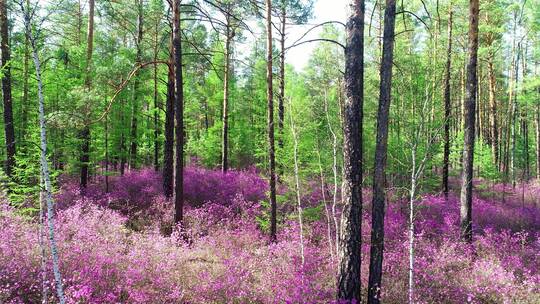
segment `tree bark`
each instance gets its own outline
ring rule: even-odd
[[[275,153],[274,122],[273,82],[272,68],[273,64],[272,53],[272,22],[271,18],[272,10],[272,0],[265,0],[266,6],[266,21],[267,43],[267,67],[266,73],[267,89],[267,122],[269,165],[270,204],[271,206],[271,219],[270,240],[274,243],[277,239],[276,235],[277,227],[277,214],[276,191]]]
[[[540,180],[540,102],[538,101],[537,101],[535,117],[536,145],[536,178]],[[540,96],[540,88],[538,88],[538,92]]]
[[[4,121],[5,138],[7,157],[5,165],[6,174],[12,178],[13,170],[15,163],[16,147],[14,125],[11,88],[10,48],[9,39],[7,9],[6,0],[0,0],[0,30],[1,42],[0,46],[1,52],[1,64],[3,69],[2,86],[3,99]]]
[[[498,156],[498,147],[499,143],[498,141],[499,133],[498,135],[497,112],[496,87],[496,80],[494,68],[493,63],[493,57],[490,56],[488,59],[489,95],[490,112],[491,136],[491,144],[492,156],[495,164],[498,164],[499,161]]]
[[[469,5],[469,30],[468,34],[469,44],[469,62],[467,68],[466,97],[464,124],[464,141],[462,182],[461,186],[460,209],[461,235],[464,240],[468,242],[472,242],[472,195],[473,185],[472,181],[473,177],[474,146],[475,142],[475,130],[476,94],[478,82],[477,77],[478,29],[479,5],[479,0],[470,0]]]
[[[226,173],[228,169],[228,115],[229,87],[230,61],[231,45],[231,41],[234,36],[234,32],[231,30],[230,17],[226,16],[227,23],[226,26],[225,51],[225,62],[223,84],[224,87],[223,92],[222,119],[222,172]]]
[[[174,104],[175,93],[174,74],[174,61],[172,45],[172,41],[171,39],[170,62],[168,72],[167,95],[166,101],[165,124],[165,131],[164,129],[165,137],[164,151],[163,168],[163,184],[164,194],[166,198],[170,198],[173,196],[174,186],[173,176],[174,168],[174,122],[175,117]]]
[[[382,272],[382,267],[384,244],[384,225],[385,191],[385,171],[387,155],[388,126],[391,97],[392,73],[394,40],[396,4],[395,0],[386,0],[384,23],[383,50],[380,71],[380,87],[379,104],[377,122],[377,130],[373,184],[372,217],[370,260],[368,295],[368,303],[376,304],[380,303]]]
[[[90,151],[90,142],[91,138],[90,131],[90,126],[88,121],[84,121],[84,125],[79,134],[81,140],[82,140],[80,161],[81,165],[80,172],[80,185],[81,189],[85,189],[87,187],[89,171]],[[86,90],[89,90],[91,86],[92,76],[91,78],[92,68],[93,42],[94,32],[94,18],[95,0],[89,0],[88,4],[89,6],[88,24],[87,41],[85,81],[84,82]],[[85,120],[88,120],[90,109],[89,110],[90,105],[86,104],[84,105],[86,116]]]
[[[174,0],[173,3],[174,6],[173,11],[173,42],[174,52],[175,74],[175,85],[176,89],[175,100],[175,111],[176,125],[175,129],[176,141],[176,159],[175,182],[175,213],[174,220],[175,224],[182,224],[183,220],[183,162],[184,131],[183,114],[183,89],[182,60],[181,35],[180,0]]]
[[[346,27],[345,72],[345,98],[343,107],[344,163],[344,179],[343,190],[344,208],[342,218],[340,237],[337,296],[338,300],[356,300],[359,304],[361,300],[361,248],[362,206],[362,188],[363,148],[362,141],[364,89],[363,85],[364,69],[364,26],[365,4],[363,0],[350,0],[350,13]]]
[[[448,187],[449,167],[450,141],[450,130],[451,108],[451,91],[450,93],[451,86],[450,82],[452,47],[452,19],[453,17],[452,4],[450,4],[448,22],[448,29],[447,56],[445,69],[444,92],[444,104],[445,108],[444,121],[444,142],[443,165],[442,187],[445,198],[448,198],[449,186]]]
[[[153,77],[154,87],[154,97],[153,95],[154,105],[153,121],[154,127],[154,169],[157,173],[159,170],[159,152],[160,148],[159,137],[161,128],[159,120],[159,114],[160,108],[159,103],[158,80],[158,65],[157,63],[159,51],[159,24],[161,20],[157,19],[155,27],[155,34],[154,41],[155,39],[154,52],[154,61],[156,62],[154,65],[154,73]]]
[[[48,164],[47,155],[47,146],[46,123],[44,104],[43,85],[41,75],[41,68],[34,36],[32,32],[32,22],[31,17],[34,13],[29,11],[30,7],[25,7],[21,3],[21,7],[24,17],[24,23],[26,34],[31,44],[32,54],[38,86],[38,97],[39,101],[38,112],[40,136],[40,172],[43,178],[45,197],[47,208],[48,235],[52,258],[53,271],[56,287],[56,291],[59,303],[64,304],[65,302],[63,287],[62,276],[59,267],[59,256],[55,237],[54,218],[54,203],[52,195],[52,189]]]
[[[284,121],[285,109],[284,105],[285,95],[285,42],[286,32],[285,34],[286,26],[286,0],[281,0],[281,21],[279,33],[280,35],[280,40],[279,73],[280,73],[279,80],[278,107],[278,147],[279,151],[283,151],[284,145]],[[280,176],[283,175],[283,165],[280,165],[279,174]]]
[[[139,75],[135,75],[133,86],[133,99],[132,116],[130,136],[131,141],[130,150],[130,168],[137,168],[138,164],[138,156],[137,152],[138,148],[138,124],[139,102],[139,94],[138,92],[140,84],[140,79]],[[135,60],[137,65],[141,64],[142,58],[143,23],[143,4],[142,0],[136,0],[135,3],[137,6],[138,13],[137,24],[137,36],[135,44],[136,44],[136,56]]]

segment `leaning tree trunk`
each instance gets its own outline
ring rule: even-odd
[[[342,217],[339,256],[337,296],[338,300],[355,300],[360,304],[361,296],[361,264],[362,188],[363,148],[362,144],[363,110],[364,90],[363,86],[364,68],[364,24],[365,4],[363,0],[352,0],[350,4],[351,8],[346,27],[347,43],[345,51],[345,98],[343,107],[344,159],[344,177],[343,192],[344,208]]]
[[[368,297],[368,303],[380,303],[382,272],[382,267],[384,244],[384,225],[385,191],[385,171],[387,155],[388,126],[391,97],[392,73],[396,4],[395,0],[387,0],[386,4],[384,20],[383,52],[380,70],[380,87],[379,104],[377,122],[377,132],[375,154],[375,159],[373,181],[372,220],[370,258]]]
[[[450,130],[451,108],[451,91],[450,93],[451,86],[450,81],[452,46],[452,21],[453,13],[451,4],[450,3],[448,22],[448,32],[447,53],[447,57],[445,69],[444,92],[444,104],[445,108],[444,123],[444,140],[443,175],[442,177],[443,191],[445,198],[448,198],[449,186],[448,187],[449,169],[450,139]]]
[[[469,62],[467,68],[467,75],[464,126],[464,135],[463,168],[460,200],[461,208],[460,212],[461,218],[461,235],[464,240],[468,242],[472,242],[472,192],[473,186],[472,182],[473,174],[474,147],[475,137],[475,119],[476,93],[478,81],[477,80],[477,63],[478,41],[478,28],[479,0],[470,0],[469,14],[469,31],[468,35],[469,41]]]
[[[273,63],[272,54],[272,22],[271,18],[272,8],[272,4],[271,0],[266,0],[266,21],[267,43],[267,69],[266,73],[267,89],[267,121],[269,165],[269,173],[271,216],[270,240],[274,243],[277,239],[276,235],[277,227],[277,214],[276,191],[275,153],[274,124],[274,113],[273,90],[272,81],[273,83],[272,67]]]
[[[173,3],[174,6],[173,11],[173,42],[174,52],[175,74],[175,85],[176,89],[175,100],[175,109],[176,125],[175,129],[176,141],[176,159],[175,182],[175,213],[174,220],[175,224],[182,224],[183,218],[183,162],[184,131],[183,114],[183,86],[182,63],[181,35],[180,0],[174,0]]]
[[[10,52],[9,39],[7,9],[6,0],[0,0],[0,30],[1,42],[0,46],[1,52],[1,63],[3,71],[2,84],[2,88],[4,112],[4,123],[7,158],[5,165],[6,173],[10,178],[13,173],[13,168],[15,164],[15,160],[16,148],[14,126],[12,103],[11,84]]]

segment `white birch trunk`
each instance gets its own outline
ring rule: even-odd
[[[33,12],[29,12],[22,3],[20,3],[24,16],[24,21],[26,32],[32,47],[32,55],[35,67],[36,77],[38,84],[39,112],[40,134],[40,142],[41,154],[40,158],[41,166],[41,170],[45,187],[45,199],[47,207],[48,236],[50,245],[53,264],[53,270],[56,286],[56,290],[59,302],[61,304],[65,303],[62,278],[59,268],[59,259],[57,246],[55,237],[53,201],[50,177],[47,158],[46,120],[45,121],[44,105],[43,86],[41,76],[41,71],[40,62],[37,51],[34,37],[32,31],[31,16],[33,16]]]

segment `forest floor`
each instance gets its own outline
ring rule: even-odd
[[[334,210],[332,190],[323,192],[318,182],[307,182],[303,184],[304,237],[301,243],[294,196],[283,187],[280,191],[278,243],[268,243],[268,205],[266,201],[267,184],[255,170],[231,171],[224,175],[218,170],[188,167],[185,173],[185,199],[187,203],[183,237],[171,232],[172,204],[161,195],[161,176],[149,169],[131,172],[122,177],[111,177],[109,192],[105,191],[103,180],[95,180],[82,196],[73,177],[60,177],[60,188],[55,197],[57,203],[56,232],[67,303],[330,303],[335,296],[336,250],[336,226],[340,213],[339,201]],[[540,190],[536,182],[513,187],[477,181],[473,205],[474,244],[463,243],[459,238],[459,200],[454,192],[447,199],[437,195],[425,195],[417,201],[414,280],[416,300],[421,303],[540,303],[540,211],[537,200]],[[37,218],[22,215],[6,203],[1,203],[0,212],[0,303],[40,303],[42,296],[42,270]],[[408,202],[390,201],[385,218],[385,246],[383,288],[384,303],[405,303],[407,299],[408,269]],[[362,277],[364,291],[367,284],[370,222],[370,206],[366,203],[363,214]],[[51,264],[46,262],[48,299],[51,304],[55,302]],[[364,202],[369,202],[370,194],[366,189]]]

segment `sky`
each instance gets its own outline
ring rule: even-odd
[[[313,25],[328,21],[339,21],[345,23],[346,21],[346,12],[347,0],[315,0],[313,18],[308,21],[308,25],[296,26],[289,26],[287,32],[288,34],[286,42],[286,46],[293,43]],[[312,43],[308,43],[292,48],[286,53],[286,62],[294,66],[297,70],[301,70],[306,65],[313,50],[317,43],[316,41]],[[308,34],[304,39],[306,40],[318,38],[323,28],[319,27]]]

